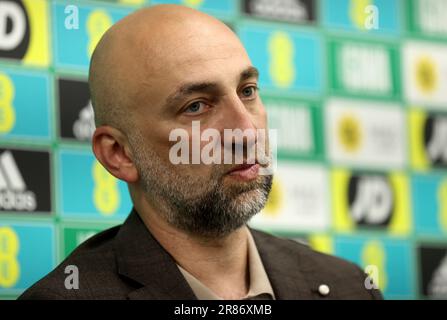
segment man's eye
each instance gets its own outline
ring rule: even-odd
[[[244,98],[250,98],[254,96],[255,96],[256,92],[258,88],[255,86],[251,86],[244,88],[241,93]]]
[[[203,112],[205,107],[206,107],[206,104],[202,102],[198,101],[191,104],[185,109],[185,113],[193,114],[198,113],[199,113]]]

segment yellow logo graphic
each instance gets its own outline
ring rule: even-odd
[[[294,45],[292,40],[288,34],[284,32],[275,32],[270,38],[268,42],[269,62],[269,72],[273,81],[278,87],[285,88],[290,87],[295,79],[294,49]]]
[[[328,254],[332,254],[334,253],[334,249],[333,242],[330,236],[326,235],[313,235],[309,237],[309,244],[311,248],[317,251]]]
[[[281,184],[278,178],[274,177],[272,185],[272,188],[267,202],[265,207],[262,212],[263,214],[267,216],[272,217],[279,215],[281,211],[281,209],[283,205],[283,192]]]
[[[184,4],[191,7],[198,7],[205,1],[203,0],[183,0],[183,4]]]
[[[379,281],[376,283],[383,292],[386,288],[387,284],[386,265],[386,255],[385,250],[382,244],[378,241],[373,240],[366,243],[362,250],[362,265],[367,266],[371,265],[377,267],[379,272],[378,277]]]
[[[366,7],[372,4],[372,0],[351,0],[350,3],[350,17],[353,24],[359,29],[364,30],[365,28],[365,23],[367,18],[367,14],[365,11]]]
[[[88,57],[92,57],[91,56],[96,46],[100,40],[103,34],[112,26],[113,22],[110,16],[103,10],[95,10],[91,13],[90,13],[87,19],[87,30],[89,41],[87,48]]]
[[[439,215],[440,225],[441,226],[443,230],[447,232],[447,179],[444,179],[441,183],[438,192]]]
[[[121,4],[132,5],[137,5],[142,4],[146,1],[144,0],[121,0],[119,1]]]
[[[9,77],[5,73],[0,73],[0,133],[7,133],[11,131],[15,124],[16,117],[15,116],[15,111],[12,104],[15,95],[15,91],[13,83]]]
[[[49,31],[48,4],[46,0],[23,0],[23,3],[27,11],[29,17],[31,34],[30,43],[26,54],[23,59],[23,63],[27,65],[48,66],[50,58],[49,55],[49,41],[48,37]]]
[[[9,227],[0,227],[0,288],[10,288],[14,286],[19,279],[20,275],[20,266],[17,257],[19,250],[20,243],[17,235],[14,230]]]
[[[419,90],[426,95],[431,94],[438,89],[438,79],[439,79],[436,62],[428,56],[426,56],[419,59],[416,64],[415,73],[416,83]]]
[[[414,169],[425,171],[429,169],[430,165],[426,155],[424,139],[424,130],[425,124],[427,120],[427,116],[425,112],[421,110],[414,109],[409,112],[409,125],[411,144],[410,142],[411,161]]]
[[[94,204],[98,211],[104,215],[111,215],[116,212],[119,206],[120,202],[120,196],[118,188],[118,183],[117,179],[108,172],[105,169],[98,161],[94,161],[92,171],[94,183],[93,200]]]
[[[338,128],[338,132],[337,132],[340,143],[346,151],[351,153],[355,152],[360,148],[362,141],[363,136],[360,123],[355,116],[351,115],[346,115],[340,119]]]
[[[388,231],[389,230],[390,234],[403,235],[409,234],[412,229],[412,217],[410,205],[410,198],[409,179],[407,175],[401,172],[393,172],[388,175],[395,195],[394,209],[393,216],[390,222]]]

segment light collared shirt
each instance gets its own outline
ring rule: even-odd
[[[247,227],[248,241],[248,261],[250,285],[249,290],[246,296],[241,299],[264,300],[274,300],[275,296],[260,256],[253,238]],[[199,300],[224,300],[218,296],[210,289],[190,273],[178,265],[177,265],[193,292]]]

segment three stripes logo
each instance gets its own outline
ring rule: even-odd
[[[60,122],[59,134],[61,138],[66,139],[82,141],[88,141],[90,140],[95,129],[94,116],[90,98],[90,93],[87,81],[78,79],[60,78],[58,81],[58,99]]]
[[[27,186],[11,152],[8,150],[0,154],[0,209],[5,210],[34,211],[37,206],[36,196],[33,191],[27,190]]]
[[[425,243],[418,247],[419,264],[421,269],[421,283],[420,288],[423,296],[433,299],[447,299],[447,248],[444,244]]]

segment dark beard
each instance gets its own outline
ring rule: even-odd
[[[254,181],[236,186],[232,186],[226,193],[221,183],[217,184],[213,189],[202,196],[193,200],[179,199],[179,197],[170,197],[168,201],[172,210],[166,216],[168,222],[180,229],[190,234],[197,235],[205,238],[224,237],[244,225],[265,206],[272,184],[272,176],[260,176]]]
[[[229,234],[244,225],[257,213],[262,210],[266,203],[272,185],[273,175],[263,175],[252,181],[224,186],[225,172],[226,167],[218,166],[208,181],[202,181],[196,177],[178,174],[176,170],[149,148],[142,148],[143,138],[130,136],[129,139],[133,140],[133,150],[135,157],[134,161],[140,176],[140,185],[144,192],[147,201],[155,206],[159,213],[167,222],[188,234],[209,238],[222,237]],[[195,190],[200,190],[193,196]]]

